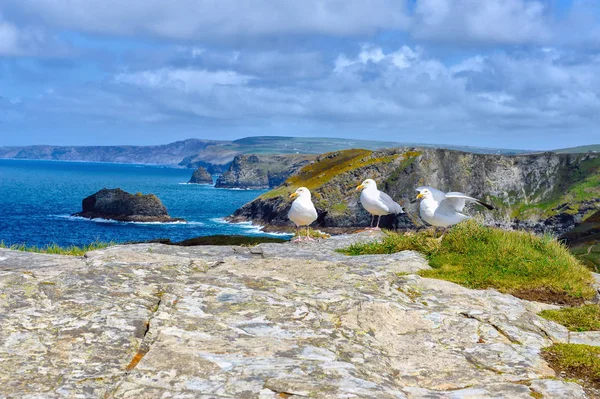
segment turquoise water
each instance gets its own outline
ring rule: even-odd
[[[221,234],[266,235],[249,224],[226,224],[222,219],[244,204],[254,199],[264,191],[256,190],[235,190],[217,189],[208,185],[186,185],[193,170],[136,165],[44,161],[0,160],[0,240],[7,244],[45,245],[51,243],[62,245],[83,245],[97,240],[121,242],[141,241],[162,238],[178,241],[199,236]],[[187,223],[166,224],[146,223],[126,223],[107,221],[93,221],[69,216],[80,211],[82,199],[104,188],[119,188],[132,193],[154,193],[160,198],[172,217],[186,218]]]

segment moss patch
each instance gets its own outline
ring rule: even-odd
[[[35,246],[29,246],[22,244],[7,245],[3,242],[0,242],[0,248],[29,252],[50,254],[54,254],[76,256],[82,256],[86,253],[91,251],[105,248],[116,244],[113,242],[96,242],[82,246],[72,246],[62,247],[55,244],[50,244],[41,247]]]
[[[551,346],[543,349],[542,354],[544,358],[556,372],[561,374],[569,378],[573,378],[582,381],[584,386],[596,390],[600,389],[600,347],[591,346],[579,344],[555,344]]]
[[[600,331],[600,306],[596,305],[588,305],[574,308],[565,308],[557,310],[545,310],[539,313],[540,316],[566,326],[571,331]]]
[[[523,298],[535,296],[535,300],[544,302],[577,305],[594,296],[593,279],[589,270],[574,258],[565,246],[549,236],[541,237],[525,232],[506,231],[483,226],[470,219],[453,227],[446,233],[441,241],[435,239],[429,231],[405,234],[388,233],[382,241],[374,243],[356,244],[341,251],[347,254],[354,255],[392,253],[404,250],[415,250],[427,255],[432,269],[419,272],[420,276],[448,280],[470,288],[481,289],[491,288]]]

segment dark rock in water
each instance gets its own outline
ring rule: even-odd
[[[212,184],[213,180],[211,175],[207,170],[207,169],[203,167],[199,167],[194,171],[189,183],[196,184]]]
[[[216,183],[216,188],[264,189],[276,187],[282,183],[288,178],[317,157],[313,155],[238,155],[234,160],[227,171],[220,176]]]
[[[158,197],[153,194],[148,194],[144,195],[140,193],[134,195],[124,191],[119,188],[115,189],[104,189],[86,198],[82,202],[82,212],[72,215],[91,219],[100,218],[128,222],[167,222],[184,221],[184,219],[170,217],[167,210]]]

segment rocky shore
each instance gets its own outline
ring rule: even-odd
[[[184,219],[170,217],[167,210],[158,197],[153,194],[148,194],[144,195],[140,193],[134,195],[126,192],[120,189],[104,189],[86,198],[82,202],[82,212],[76,213],[72,216],[75,216],[93,219],[99,218],[127,222],[160,222],[164,223],[173,222],[184,221]]]
[[[240,155],[235,157],[228,170],[219,177],[216,183],[216,188],[258,189],[266,189],[278,186],[304,166],[312,161],[317,157],[314,155]]]
[[[0,249],[0,360],[0,397],[105,398],[364,398],[587,398],[581,386],[556,374],[541,355],[541,349],[557,342],[585,342],[600,346],[600,339],[572,332],[535,314],[553,306],[526,301],[492,290],[472,290],[444,281],[419,277],[416,272],[429,267],[425,259],[416,252],[350,257],[334,252],[335,248],[377,237],[363,234],[340,236],[310,244],[263,244],[253,247],[218,246],[180,247],[152,244],[118,246],[92,252],[81,258],[27,253]]]

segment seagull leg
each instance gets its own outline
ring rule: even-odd
[[[372,215],[372,216],[370,224],[369,230],[373,229],[373,226],[375,215]]]
[[[307,226],[306,231],[306,235],[307,241],[316,241],[311,237],[310,236],[310,228],[311,227]]]
[[[376,230],[380,230],[380,229],[379,225],[381,216],[379,215],[378,214],[377,224],[375,228],[373,229]]]
[[[296,243],[300,243],[302,240],[300,234],[300,228],[298,225],[296,228],[296,237],[292,242]]]

